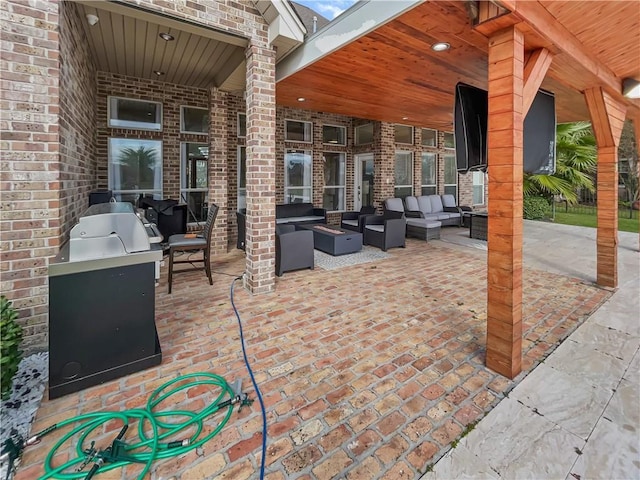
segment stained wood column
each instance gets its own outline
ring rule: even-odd
[[[589,111],[597,144],[597,283],[602,286],[616,288],[618,284],[617,256],[618,232],[618,147],[626,113],[626,107],[620,102],[612,98],[609,94],[598,87],[586,90],[584,94]]]
[[[523,93],[524,41],[522,32],[512,27],[493,35],[489,41],[488,104],[488,164],[489,186],[487,305],[487,344],[486,363],[488,367],[509,378],[515,377],[521,370],[522,342],[522,231],[523,131]]]
[[[635,138],[636,151],[640,156],[640,115],[638,115],[633,121],[634,126]],[[640,157],[636,163],[636,174],[638,179],[640,179]],[[639,226],[639,252],[640,250],[640,224]],[[640,217],[640,210],[639,215]]]

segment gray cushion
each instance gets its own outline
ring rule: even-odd
[[[200,236],[197,236],[193,238],[189,238],[185,237],[185,234],[175,234],[170,236],[168,241],[170,247],[191,247],[206,246],[207,242],[205,238]]]
[[[425,219],[419,218],[407,218],[407,224],[411,226],[422,228],[436,228],[441,227],[441,222],[433,221],[429,221]]]
[[[298,217],[291,217],[277,218],[275,223],[279,224],[299,222],[324,221],[324,217],[318,216],[300,216]]]
[[[438,195],[428,195],[429,199],[431,203],[431,212],[434,213],[440,213],[444,210],[441,197]]]
[[[385,209],[388,210],[393,211],[404,212],[404,206],[403,202],[401,198],[391,198],[385,200]]]
[[[365,228],[369,230],[383,233],[384,231],[384,225],[366,225]]]
[[[406,196],[405,201],[406,207],[408,211],[419,211],[420,209],[416,197],[412,196]]]
[[[455,207],[457,206],[456,201],[454,196],[450,194],[445,194],[441,196],[443,206],[446,207]]]
[[[428,196],[419,196],[417,199],[419,210],[420,211],[424,214],[428,214],[432,213],[431,203]]]
[[[342,223],[348,225],[355,226],[353,227],[357,227],[359,226],[359,222],[356,218],[355,220],[345,219],[347,220],[342,220]]]

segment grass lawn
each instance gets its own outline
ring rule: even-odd
[[[595,214],[579,213],[568,213],[556,211],[555,219],[555,223],[570,225],[590,227],[597,228],[597,218]],[[618,227],[619,231],[635,232],[639,232],[639,221],[637,212],[635,212],[633,220],[628,218],[628,213],[625,211],[625,215],[619,214]]]

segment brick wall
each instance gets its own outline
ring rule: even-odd
[[[95,111],[96,71],[88,45],[83,35],[83,19],[78,10],[78,6],[71,2],[62,2],[60,10],[60,161],[60,211],[62,242],[66,241],[70,230],[88,205],[88,193],[97,187],[95,146]]]
[[[123,138],[132,138],[162,141],[163,171],[163,198],[180,199],[180,142],[209,143],[208,135],[180,133],[180,105],[204,108],[209,108],[209,91],[202,89],[99,71],[97,75],[97,94],[95,99],[96,117],[96,144],[98,188],[108,188],[108,146],[110,137]],[[158,132],[123,128],[108,128],[108,96],[113,96],[152,101],[162,103],[162,131]]]
[[[50,258],[57,253],[61,238],[59,159],[59,67],[58,2],[29,2],[6,0],[0,3],[0,13],[2,17],[2,41],[0,47],[2,59],[0,76],[2,80],[0,115],[2,162],[1,184],[0,253],[1,290],[13,303],[19,314],[19,321],[24,327],[24,350],[28,353],[46,348],[47,342],[47,317],[48,305],[47,267]]]

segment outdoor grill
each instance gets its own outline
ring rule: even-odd
[[[110,202],[90,206],[70,232],[70,239],[49,267],[49,397],[54,398],[73,392],[159,364],[162,356],[155,326],[155,285],[163,255],[161,246],[162,236],[154,225],[143,222],[130,203]]]

